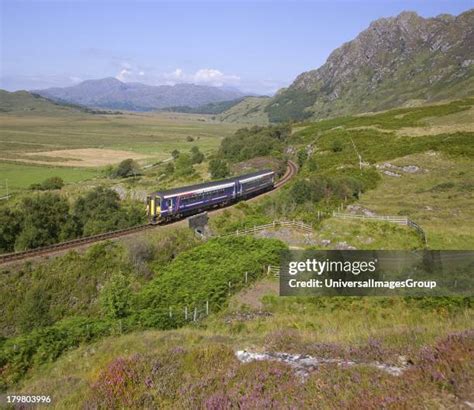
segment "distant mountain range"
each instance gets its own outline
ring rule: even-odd
[[[40,90],[35,90],[31,92],[56,101],[77,104],[89,107],[96,107],[116,110],[147,111],[157,110],[170,107],[187,107],[194,108],[208,104],[234,100],[244,97],[246,95],[235,88],[215,87],[202,85],[186,84],[152,86],[139,83],[124,83],[115,78],[106,78],[95,80],[88,80],[74,86],[62,88],[51,88]]]
[[[413,105],[445,99],[474,95],[474,8],[455,17],[446,14],[426,19],[413,12],[403,12],[395,17],[378,19],[351,41],[334,50],[322,67],[300,74],[288,88],[280,90],[274,97],[256,106],[247,102],[253,99],[247,99],[231,108],[232,115],[221,114],[219,118],[236,122],[277,122],[293,120],[308,120],[380,110],[406,105]]]

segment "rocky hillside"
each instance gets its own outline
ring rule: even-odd
[[[446,14],[426,19],[413,12],[404,12],[395,17],[376,20],[353,40],[333,51],[324,65],[317,69],[302,73],[288,88],[280,90],[270,103],[262,108],[271,122],[294,120],[316,119],[363,112],[383,110],[404,105],[412,105],[474,94],[474,9],[465,12],[456,17]]]
[[[114,78],[106,78],[97,80],[88,80],[72,87],[58,88],[52,88],[34,91],[35,93],[54,100],[83,105],[85,106],[136,111],[148,111],[171,107],[183,106],[196,107],[211,103],[234,100],[245,95],[236,89],[223,88],[191,84],[185,84],[154,86],[147,85],[140,83],[124,83]]]

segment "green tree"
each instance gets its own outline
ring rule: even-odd
[[[132,159],[126,159],[121,162],[114,171],[113,173],[113,177],[118,178],[124,178],[132,176],[134,176],[140,173],[140,168],[136,162]]]
[[[52,244],[58,242],[63,224],[65,223],[69,215],[69,206],[68,201],[56,194],[50,193],[45,193],[24,198],[21,204],[22,229],[15,242],[15,250],[22,250]]]
[[[55,176],[45,180],[41,185],[43,190],[51,190],[60,189],[64,186],[64,182],[62,178]]]
[[[213,179],[224,178],[230,174],[229,168],[226,161],[216,158],[217,159],[212,159],[209,163],[209,171]]]
[[[175,162],[175,175],[178,177],[191,176],[194,172],[194,170],[190,155],[188,154],[180,154],[176,161]]]
[[[20,213],[17,211],[12,210],[8,208],[0,208],[0,252],[10,252],[14,250],[14,246],[17,235],[21,232],[21,225],[22,219]]]
[[[102,310],[105,316],[114,319],[126,317],[130,310],[130,302],[132,294],[128,278],[121,273],[113,275],[109,281],[105,285],[101,292],[100,299]]]
[[[199,147],[195,146],[193,146],[190,151],[191,153],[191,160],[193,164],[199,164],[203,162],[205,157],[204,158],[204,154],[199,150]]]
[[[308,157],[308,155],[306,149],[302,148],[304,149],[299,150],[297,154],[297,161],[300,168],[303,166]]]
[[[304,180],[297,180],[293,185],[291,189],[292,196],[296,203],[301,204],[311,199],[311,188],[309,182]]]
[[[173,159],[176,160],[180,155],[180,151],[179,151],[176,149],[174,149],[171,153]]]

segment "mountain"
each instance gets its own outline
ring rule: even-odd
[[[112,112],[108,112],[99,110],[94,110],[76,105],[56,102],[48,99],[39,95],[24,91],[9,92],[4,90],[0,90],[0,113],[9,113],[19,115],[29,114],[56,115],[66,113],[66,114],[77,113],[109,114]]]
[[[216,117],[217,120],[228,122],[255,125],[267,125],[269,122],[267,113],[265,111],[266,107],[272,99],[268,97],[247,97],[218,115]]]
[[[233,100],[245,96],[239,90],[191,84],[179,84],[172,86],[167,85],[155,86],[146,85],[141,83],[124,83],[114,78],[106,78],[95,80],[88,80],[74,86],[62,88],[53,88],[33,91],[42,96],[58,101],[63,101],[93,107],[139,111],[150,111],[170,107],[183,106],[196,107],[211,103]]]
[[[406,105],[420,104],[445,99],[474,95],[474,8],[455,17],[445,14],[432,18],[424,18],[413,12],[403,12],[395,17],[378,19],[351,41],[334,50],[320,68],[301,73],[288,88],[280,90],[268,103],[261,107],[261,118],[267,117],[272,122],[313,119],[380,110]],[[234,106],[234,111],[240,106]]]

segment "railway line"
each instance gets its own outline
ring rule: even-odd
[[[162,226],[148,223],[147,224],[139,225],[129,228],[113,231],[63,242],[25,251],[16,252],[0,255],[0,265],[15,261],[25,260],[34,257],[41,256],[45,256],[56,252],[74,248],[100,241],[122,237]],[[286,173],[283,176],[275,185],[275,189],[262,195],[266,195],[281,187],[289,181],[296,173],[298,169],[297,165],[292,161],[288,161]],[[211,210],[209,213],[215,212],[217,210]],[[181,222],[179,221],[169,223],[171,224]]]

